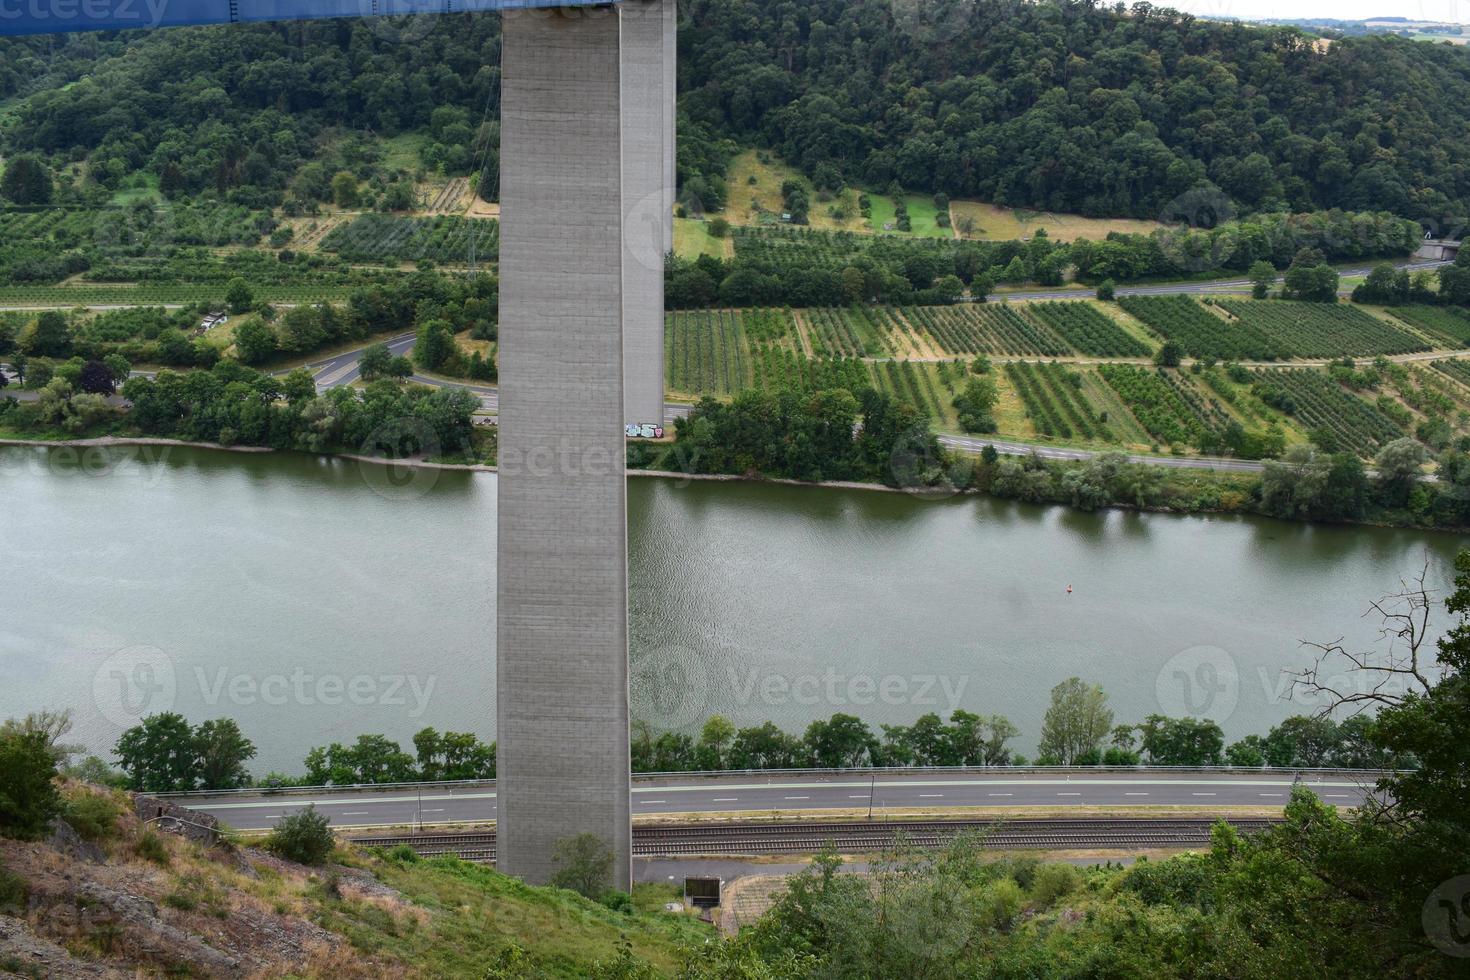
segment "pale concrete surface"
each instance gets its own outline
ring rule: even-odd
[[[673,194],[668,164],[674,154],[667,111],[674,99],[666,64],[668,52],[665,33],[673,28],[672,0],[629,0],[618,7],[621,25],[622,183],[624,213],[623,310],[626,423],[635,425],[664,423],[664,256],[671,246],[671,203]]]
[[[614,884],[626,888],[631,879],[626,528],[623,417],[622,249],[619,24],[615,9],[599,8],[563,12],[527,11],[505,16],[502,99],[501,349],[497,648],[498,652],[499,854],[502,870],[542,884],[556,871],[552,850],[562,838],[589,831],[605,841],[615,853]]]

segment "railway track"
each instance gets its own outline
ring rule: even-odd
[[[987,820],[741,824],[699,824],[633,827],[633,854],[640,857],[797,854],[816,853],[831,843],[840,853],[862,853],[892,849],[900,839],[912,847],[939,847],[962,832],[983,833],[985,847],[993,849],[1110,849],[1133,850],[1207,846],[1214,819],[1080,818],[1074,819],[997,821]],[[424,857],[452,854],[466,860],[492,863],[495,859],[495,832],[416,834],[354,838],[354,843],[369,847],[409,846]],[[1225,819],[1240,832],[1255,832],[1280,821],[1267,818]]]

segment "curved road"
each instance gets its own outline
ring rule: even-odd
[[[1208,813],[1223,808],[1284,806],[1297,779],[1291,771],[1211,773],[1152,770],[1079,773],[960,772],[942,770],[911,773],[772,774],[767,777],[746,773],[715,777],[635,777],[631,809],[635,816],[678,814],[768,814],[773,811],[868,810],[870,801],[875,818],[896,809],[929,808],[1019,809],[1181,807]],[[280,817],[313,805],[341,829],[485,822],[496,818],[497,806],[494,782],[450,786],[390,787],[381,789],[296,791],[274,794],[250,791],[227,795],[171,797],[183,805],[214,816],[238,830],[269,829]],[[1375,773],[1302,773],[1300,781],[1331,806],[1357,806],[1372,792]]]

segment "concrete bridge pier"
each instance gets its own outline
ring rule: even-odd
[[[664,257],[672,248],[672,213],[674,198],[674,74],[675,0],[626,0],[618,7],[621,24],[623,191],[625,244],[623,257],[626,421],[629,425],[664,424]]]
[[[620,24],[615,7],[506,12],[503,35],[500,390],[497,567],[498,861],[501,869],[539,885],[557,870],[552,854],[557,841],[581,833],[597,834],[615,854],[613,885],[626,889],[631,882],[624,369],[624,236]]]

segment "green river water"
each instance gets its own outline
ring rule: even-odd
[[[1313,706],[1290,698],[1281,670],[1308,662],[1303,639],[1369,644],[1377,632],[1365,605],[1429,562],[1432,583],[1444,586],[1459,536],[1404,530],[1318,527],[1259,519],[1078,512],[971,498],[931,501],[882,492],[638,478],[630,481],[631,645],[634,713],[659,727],[692,727],[716,711],[743,725],[772,719],[792,730],[841,710],[877,724],[908,722],[926,711],[1004,713],[1023,730],[1017,747],[1033,752],[1050,687],[1073,674],[1105,686],[1120,723],[1156,712],[1213,716],[1233,739]],[[310,746],[381,731],[404,742],[423,726],[495,734],[495,475],[421,471],[395,479],[384,467],[304,456],[144,447],[87,451],[0,447],[0,718],[41,707],[73,707],[79,741],[103,750],[140,715],[170,707],[193,719],[234,716],[260,749],[254,769],[296,771]]]

